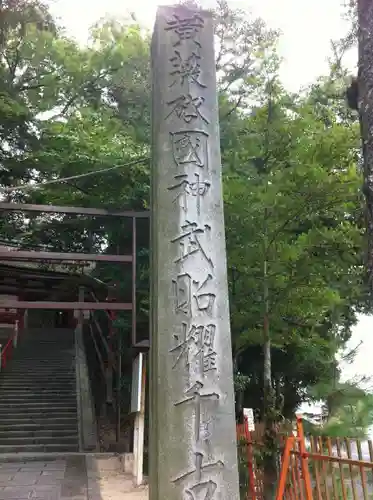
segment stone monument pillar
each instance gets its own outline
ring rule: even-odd
[[[151,353],[150,500],[239,500],[230,325],[228,297],[219,135],[212,13],[179,6],[158,8],[152,45],[153,89],[152,244],[152,312]]]

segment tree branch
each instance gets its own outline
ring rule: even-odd
[[[239,106],[240,106],[244,96],[241,94],[236,103],[231,109],[231,110],[226,113],[222,118],[223,119],[225,119],[229,117],[233,112],[237,110]]]

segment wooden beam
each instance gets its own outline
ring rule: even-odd
[[[0,210],[9,211],[21,211],[45,213],[53,213],[74,214],[98,216],[141,218],[150,218],[150,211],[125,211],[117,210],[119,211],[104,209],[80,207],[64,206],[42,205],[0,202]]]
[[[95,261],[118,262],[132,262],[132,256],[130,255],[95,254],[71,253],[48,252],[26,251],[0,251],[0,260],[13,260],[18,261],[27,260],[60,261],[82,261],[91,262]]]

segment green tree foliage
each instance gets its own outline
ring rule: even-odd
[[[354,126],[341,124],[337,116],[327,128],[308,101],[300,100],[297,104],[281,91],[273,104],[273,116],[268,126],[268,111],[264,106],[243,120],[245,129],[250,131],[242,141],[241,151],[236,144],[232,151],[231,166],[225,170],[225,193],[228,252],[231,267],[234,271],[231,277],[232,313],[235,353],[239,357],[260,338],[263,325],[263,260],[267,259],[270,303],[271,337],[282,363],[289,365],[291,350],[283,350],[284,346],[293,347],[298,372],[308,366],[321,375],[328,366],[339,343],[345,341],[354,318],[353,307],[359,308],[364,306],[362,263],[362,231],[359,188],[361,182],[356,166],[357,156],[358,132]],[[252,379],[253,386],[260,387],[258,375]],[[267,249],[267,255],[262,254],[265,245]],[[283,380],[284,388],[289,381]]]
[[[310,390],[311,395],[317,400],[325,402],[324,409],[324,416],[320,422],[314,424],[314,416],[309,416],[305,415],[305,430],[310,433],[318,436],[337,437],[346,437],[363,439],[367,439],[369,429],[373,423],[373,396],[364,390],[354,381],[348,381],[343,383],[337,380],[318,384]]]

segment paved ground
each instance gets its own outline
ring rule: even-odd
[[[0,500],[145,500],[149,499],[146,487],[135,489],[131,479],[123,473],[118,457],[96,458],[91,455],[76,455],[55,460],[41,461],[30,460],[21,462],[8,462],[0,463]]]

